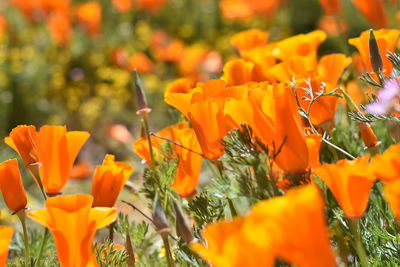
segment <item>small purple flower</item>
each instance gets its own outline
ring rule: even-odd
[[[377,95],[377,102],[373,103],[370,104],[366,106],[366,111],[377,115],[382,115],[391,111],[393,107],[395,98],[399,96],[400,90],[400,85],[396,78],[391,80],[385,83],[384,88],[379,91]]]

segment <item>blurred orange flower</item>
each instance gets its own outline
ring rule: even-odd
[[[144,10],[155,13],[159,11],[165,4],[168,1],[166,0],[138,0],[138,8]]]
[[[62,12],[57,12],[57,11],[50,14],[48,21],[48,25],[50,33],[52,38],[55,43],[61,45],[65,45],[69,44],[72,34],[72,30],[71,23],[69,17],[66,13]]]
[[[14,210],[12,211],[17,212],[20,210],[25,208],[27,204],[27,196],[22,182],[22,178],[19,170],[18,163],[17,159],[11,159],[4,162],[0,164],[0,186],[3,196],[5,202],[9,209]]]
[[[339,14],[341,10],[341,4],[340,0],[319,0],[319,1],[325,12],[325,13],[330,15],[335,14]]]
[[[96,167],[93,177],[92,189],[93,201],[92,207],[112,207],[114,206],[120,192],[123,188],[126,182],[134,170],[131,166],[123,162],[115,161],[115,156],[113,155],[107,154],[104,159],[102,165]]]
[[[357,7],[364,16],[370,23],[373,26],[377,28],[383,28],[387,27],[389,22],[385,11],[384,5],[384,1],[382,0],[352,0],[353,4]]]
[[[214,266],[250,266],[274,266],[275,258],[280,258],[291,264],[302,267],[316,267],[323,266],[330,267],[336,265],[334,255],[330,246],[326,222],[324,216],[324,205],[323,200],[315,186],[309,185],[291,190],[284,196],[262,201],[255,205],[247,216],[235,218],[231,221],[223,221],[207,226],[202,235],[206,241],[206,245],[196,243],[191,245],[192,249],[198,253]]]
[[[168,36],[164,31],[159,30],[152,33],[150,40],[150,47],[156,58],[161,61],[167,61],[176,62],[183,58],[183,54],[184,48],[184,44],[181,40],[177,39],[173,39]]]
[[[383,64],[383,73],[387,76],[391,74],[393,68],[392,64],[386,56],[388,50],[393,53],[396,47],[397,40],[400,34],[400,30],[395,29],[391,30],[385,29],[380,30],[374,31],[374,33],[379,49]],[[358,38],[354,38],[347,40],[350,44],[356,47],[360,55],[365,68],[369,72],[374,72],[370,61],[369,40],[370,32],[368,30],[361,33],[361,34]]]
[[[348,26],[346,21],[335,17],[336,16],[331,15],[327,15],[322,17],[319,21],[318,26],[319,29],[324,31],[326,33],[331,36],[334,35],[338,35],[343,33],[347,31]]]
[[[400,150],[400,143],[395,145],[391,145],[384,153],[377,155],[371,160],[370,167],[372,171],[377,177],[379,179],[385,182],[391,182],[400,179],[400,160],[399,156]]]
[[[335,197],[338,203],[341,208],[349,218],[356,218],[364,216],[364,213],[367,207],[370,191],[375,180],[375,177],[368,167],[369,154],[368,154],[363,157],[358,158],[354,160],[341,160],[333,164],[325,164],[315,169],[314,171],[327,186]]]
[[[399,224],[400,224],[400,179],[398,179],[385,183],[384,190],[384,195],[392,210]]]
[[[112,3],[116,9],[120,12],[127,12],[132,10],[133,8],[133,0],[112,0]]]
[[[228,19],[246,20],[256,15],[260,15],[268,17],[274,14],[278,7],[281,1],[279,0],[271,0],[267,1],[261,0],[222,0],[220,3],[220,8],[224,17]]]
[[[252,29],[244,31],[243,31],[236,34],[232,36],[230,41],[233,47],[240,51],[243,50],[251,49],[256,47],[266,45],[269,37],[268,33],[264,31],[262,31],[258,29]]]
[[[151,73],[153,71],[154,67],[154,65],[150,58],[143,53],[136,53],[132,55],[129,60],[129,69],[132,70],[136,70],[138,73],[143,74]]]
[[[12,227],[8,226],[0,226],[0,266],[6,266],[7,261],[8,257],[9,246],[13,236],[14,230]]]
[[[83,160],[78,160],[73,166],[71,170],[70,177],[70,178],[75,179],[81,180],[82,179],[89,179],[93,172],[93,168],[91,164],[87,161]]]
[[[130,144],[133,138],[131,134],[125,125],[121,124],[111,124],[107,126],[107,136],[118,142],[125,144]]]
[[[92,245],[95,234],[97,230],[106,226],[114,222],[117,217],[117,210],[114,208],[92,208],[93,197],[90,195],[82,195],[57,196],[47,199],[45,203],[46,209],[36,210],[28,213],[28,217],[46,227],[52,232],[55,242],[59,261],[61,265],[65,267],[74,266],[98,266],[92,250]]]
[[[7,25],[7,21],[4,15],[0,14],[0,37],[2,36],[6,33],[8,24]]]
[[[94,36],[98,34],[100,30],[100,25],[101,21],[102,13],[101,7],[99,3],[94,1],[90,1],[92,2],[88,2],[78,5],[76,11],[76,17],[83,27],[86,30],[89,35]]]
[[[55,194],[59,193],[66,183],[68,179],[74,162],[81,148],[89,137],[89,133],[82,131],[73,131],[67,132],[66,127],[64,126],[43,126],[37,134],[37,152],[39,157],[40,167],[39,166],[40,175],[43,185],[47,193],[51,194]]]

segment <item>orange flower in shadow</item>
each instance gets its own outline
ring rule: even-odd
[[[386,200],[389,204],[399,224],[400,224],[400,179],[398,179],[387,183],[385,183],[384,190],[384,195]]]
[[[367,207],[370,191],[376,178],[369,169],[368,166],[369,154],[351,161],[347,160],[341,160],[334,164],[325,164],[319,167],[314,170],[315,174],[325,183],[335,197],[338,203],[341,208],[349,218],[358,218],[364,216],[364,213]]]
[[[12,227],[8,226],[0,226],[0,266],[6,266],[7,261],[8,257],[9,246],[13,236],[14,230]]]
[[[289,190],[285,196],[280,197],[276,197],[270,200],[262,201],[254,206],[247,217],[244,229],[245,236],[258,246],[264,246],[264,238],[268,239],[272,239],[272,243],[276,251],[276,256],[284,260],[293,265],[313,267],[324,266],[336,266],[334,255],[330,246],[327,227],[324,215],[324,202],[317,188],[313,185],[308,185]]]
[[[123,162],[115,161],[115,156],[113,155],[107,154],[104,159],[102,165],[96,167],[93,177],[92,189],[93,201],[93,207],[112,207],[114,206],[120,192],[123,188],[127,180],[128,180],[134,169],[129,165]]]
[[[9,209],[13,210],[15,212],[25,208],[27,204],[27,196],[22,182],[22,178],[19,170],[18,163],[17,159],[11,159],[4,162],[0,164],[0,186],[3,196],[5,202]]]
[[[370,23],[373,26],[379,28],[384,28],[388,26],[389,21],[385,11],[384,5],[384,1],[382,0],[352,0],[353,4],[357,7],[364,16]]]
[[[400,178],[400,160],[399,156],[400,150],[400,143],[395,145],[391,145],[384,153],[377,155],[372,159],[370,164],[370,168],[377,178],[385,182],[391,182],[396,180]]]
[[[189,127],[188,123],[184,122],[168,127],[155,134],[159,137],[151,137],[154,156],[157,160],[162,153],[163,145],[167,142],[165,138],[175,143],[172,150],[178,159],[178,164],[175,178],[172,184],[172,189],[183,197],[188,197],[194,194],[197,186],[202,164],[202,156],[198,154],[201,149],[194,130]],[[148,145],[148,141],[146,138],[142,138],[135,142],[133,147],[135,152],[149,164],[151,164],[150,157],[150,153]],[[162,137],[163,139],[157,138]]]
[[[400,34],[400,30],[395,29],[391,30],[385,29],[380,30],[374,31],[374,33],[382,60],[383,64],[383,73],[387,76],[391,74],[393,66],[392,64],[386,56],[388,50],[393,53],[396,47],[397,40]],[[369,41],[369,37],[370,33],[368,29],[367,31],[362,32],[360,36],[356,38],[349,39],[348,42],[352,45],[357,48],[366,71],[373,72],[373,69],[370,60]]]
[[[243,266],[250,267],[270,267],[274,266],[274,249],[270,237],[263,237],[264,246],[260,248],[251,243],[244,234],[242,229],[246,219],[242,217],[238,217],[230,221],[222,221],[214,224],[208,225],[202,233],[202,237],[206,240],[206,245],[198,243],[191,244],[191,249],[193,250],[206,260],[211,265],[217,267],[239,267]]]
[[[28,166],[39,161],[39,159],[36,147],[36,130],[35,126],[29,125],[30,126],[23,125],[19,125],[10,132],[9,136],[4,139],[5,143],[15,150],[20,156],[26,165]]]
[[[66,267],[71,266],[98,266],[92,250],[92,245],[95,234],[97,230],[106,226],[114,222],[117,217],[117,212],[115,208],[92,208],[93,197],[89,195],[71,195],[65,196],[52,197],[46,200],[45,205],[46,209],[32,211],[28,213],[28,217],[46,227],[52,232],[56,245],[58,258],[61,265]]]
[[[312,185],[302,187],[291,190],[284,196],[262,201],[255,205],[247,216],[235,218],[231,221],[223,221],[207,226],[202,235],[206,242],[205,245],[197,243],[191,245],[192,249],[198,253],[214,266],[274,266],[275,258],[280,258],[293,265],[313,267],[326,266],[326,267],[335,266],[335,260],[329,241],[327,227],[324,216],[324,204],[318,190]]]
[[[76,10],[76,16],[77,20],[78,20],[89,35],[94,36],[98,34],[100,30],[100,26],[102,14],[101,5],[97,2],[91,1],[93,2],[87,2],[78,6]]]
[[[46,192],[50,194],[55,194],[59,193],[66,183],[70,174],[74,162],[81,148],[89,137],[89,133],[81,131],[73,131],[67,132],[66,127],[64,126],[43,126],[37,134],[37,151],[39,158],[40,165],[39,170],[41,179]]]

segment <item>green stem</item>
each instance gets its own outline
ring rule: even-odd
[[[26,226],[26,218],[25,209],[21,209],[16,213],[21,223],[23,230],[24,239],[25,249],[25,267],[29,267],[30,265],[30,258],[29,243],[28,234]]]
[[[109,226],[109,238],[112,243],[114,239],[114,230],[115,222],[113,223]]]
[[[148,119],[148,115],[147,113],[143,113],[142,123],[146,136],[146,137],[148,141],[150,155],[151,163],[151,169],[154,169],[155,165],[155,161],[153,151],[152,145],[150,132],[149,130]]]
[[[171,249],[169,244],[168,235],[164,233],[161,234],[165,249],[167,259],[168,267],[172,267],[176,266],[174,264],[173,258],[171,253]]]
[[[360,231],[360,227],[359,220],[358,218],[354,219],[350,219],[349,227],[352,234],[353,234],[354,240],[355,246],[354,244],[354,249],[355,249],[359,259],[362,267],[368,267],[369,265],[368,261],[368,257],[362,243]]]
[[[38,265],[39,264],[40,264],[41,259],[43,254],[45,245],[46,245],[49,234],[49,232],[48,228],[45,228],[43,235],[41,244],[39,252],[39,254],[36,261]]]

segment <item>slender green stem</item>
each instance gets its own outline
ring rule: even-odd
[[[25,209],[21,209],[16,213],[21,223],[23,230],[24,239],[25,249],[25,267],[29,267],[30,265],[30,257],[29,242],[27,229],[26,224],[26,218]]]
[[[149,114],[145,113],[141,116],[143,116],[142,121],[142,123],[148,142],[150,154],[151,163],[151,167],[153,170],[155,166],[155,162],[152,145],[150,132],[148,122],[148,115]]]
[[[113,223],[109,226],[109,238],[111,241],[112,243],[114,239],[114,230],[115,222]]]
[[[46,245],[49,234],[49,232],[48,228],[45,228],[42,238],[41,244],[38,257],[37,258],[36,263],[40,265],[40,263],[44,250],[45,245]]]
[[[369,265],[368,261],[368,257],[362,243],[360,229],[359,219],[355,219],[350,219],[349,226],[351,232],[352,232],[354,239],[354,248],[357,254],[360,261],[360,263],[362,267],[368,267]]]
[[[172,256],[171,249],[169,244],[168,235],[164,233],[161,234],[165,249],[167,260],[168,267],[174,267],[174,261]]]

